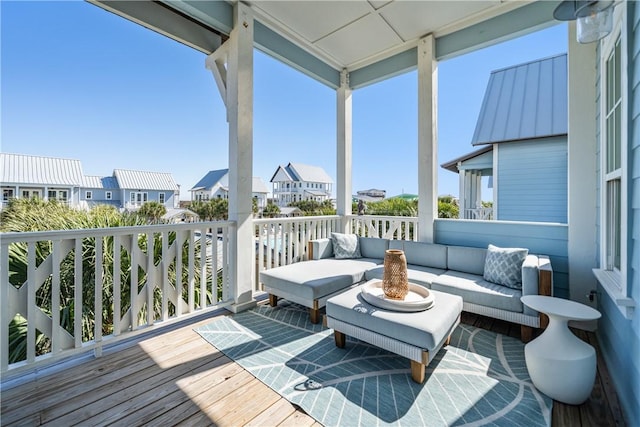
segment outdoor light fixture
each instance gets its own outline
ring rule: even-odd
[[[613,9],[616,5],[614,0],[585,1],[583,0],[563,0],[552,13],[555,19],[563,21],[577,20],[577,41],[580,43],[589,43],[594,42],[608,35],[612,31],[613,15]]]

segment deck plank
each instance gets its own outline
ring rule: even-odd
[[[52,375],[38,377],[22,385],[2,391],[1,408],[2,425],[14,426],[55,425],[107,425],[114,424],[131,426],[146,425],[246,425],[319,426],[316,421],[265,385],[201,338],[193,329],[212,320],[208,318],[174,328],[164,333],[152,335],[129,347],[105,351],[104,356]],[[591,396],[585,404],[577,406],[554,402],[552,425],[557,427],[624,426],[624,419],[604,361],[601,356],[595,334],[577,330],[578,336],[595,347],[598,355],[596,383]],[[463,313],[461,322],[519,338],[519,326],[469,313]]]

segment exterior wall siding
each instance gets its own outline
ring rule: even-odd
[[[498,145],[498,172],[497,219],[509,221],[523,221],[567,223],[567,200],[568,195],[567,178],[567,140],[564,136],[541,139],[537,141],[503,143]]]
[[[605,290],[599,286],[599,295],[598,308],[602,314],[598,327],[597,335],[602,352],[623,408],[628,425],[640,425],[640,359],[638,351],[640,347],[640,6],[635,2],[627,2],[627,21],[628,94],[628,187],[627,198],[628,202],[627,259],[627,295],[635,301],[636,307],[632,320],[625,319]],[[598,76],[602,75],[598,68]]]
[[[450,245],[456,245],[486,248],[490,244],[502,247],[521,247],[529,249],[530,253],[545,255],[549,256],[553,270],[553,294],[558,297],[569,298],[568,270],[568,226],[564,224],[512,222],[438,219],[435,222],[435,243]]]

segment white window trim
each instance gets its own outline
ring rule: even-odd
[[[88,200],[92,200],[93,198],[93,196],[92,191],[86,191],[85,194],[85,199]]]
[[[106,191],[105,194],[105,199],[108,200],[112,200],[112,192],[110,191]]]
[[[600,149],[600,170],[602,175],[600,179],[600,266],[606,266],[607,246],[606,241],[607,237],[606,233],[607,223],[605,218],[607,202],[607,195],[605,189],[607,183],[606,168],[607,157],[605,140],[606,136],[606,63],[613,49],[618,38],[620,38],[621,66],[621,78],[620,85],[622,97],[621,114],[621,170],[622,174],[621,181],[622,202],[621,211],[621,248],[620,271],[610,270],[604,268],[592,269],[595,277],[626,319],[632,319],[635,303],[628,295],[627,255],[628,251],[627,245],[628,219],[627,215],[628,203],[627,197],[628,185],[627,175],[628,169],[628,121],[629,89],[628,75],[624,71],[628,68],[627,45],[627,33],[624,29],[627,17],[627,2],[623,2],[614,9],[614,27],[612,32],[600,42],[600,121],[600,138],[598,142]]]
[[[158,202],[163,204],[166,203],[166,196],[164,192],[160,192],[159,194],[158,192]],[[160,200],[161,198],[163,199],[162,201]]]

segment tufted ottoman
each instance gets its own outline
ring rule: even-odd
[[[442,346],[448,344],[451,333],[459,323],[463,302],[460,296],[434,291],[435,303],[429,310],[414,312],[402,312],[385,310],[369,304],[361,295],[361,285],[329,299],[326,304],[326,318],[327,326],[333,329],[336,346],[344,348],[347,335],[410,359],[412,379],[421,384],[424,380],[426,367],[435,356]]]

